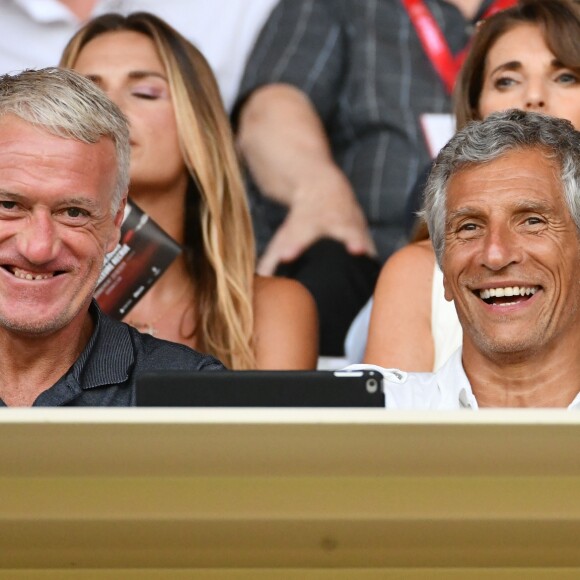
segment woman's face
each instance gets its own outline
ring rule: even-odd
[[[131,151],[131,191],[133,195],[149,190],[158,192],[176,187],[184,187],[187,182],[187,173],[179,145],[176,121],[166,73],[152,41],[143,34],[127,31],[105,33],[95,38],[83,47],[74,65],[74,69],[97,83],[128,117],[130,125]]]
[[[483,86],[479,102],[479,113],[482,119],[494,112],[513,108],[536,111],[569,120],[580,130],[580,78],[571,70],[563,66],[549,49],[539,28],[533,25],[522,24],[510,30],[498,39],[489,51],[485,65]]]

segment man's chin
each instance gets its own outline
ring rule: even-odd
[[[5,329],[12,333],[34,337],[39,337],[51,335],[65,327],[70,321],[68,318],[63,320],[59,319],[41,320],[36,320],[26,321],[0,318],[0,327]]]
[[[70,325],[83,308],[72,308],[70,304],[67,309],[57,309],[53,312],[48,311],[40,312],[36,309],[29,313],[21,312],[16,316],[0,312],[0,327],[14,334],[32,337],[45,337],[55,333]]]
[[[534,355],[543,344],[542,337],[524,336],[516,336],[486,335],[480,334],[472,337],[472,341],[478,351],[492,359],[498,357],[502,358],[511,357],[515,360],[521,360]]]

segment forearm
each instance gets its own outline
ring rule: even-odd
[[[346,179],[334,162],[323,125],[307,96],[297,89],[289,85],[278,84],[263,87],[251,95],[241,112],[238,135],[238,146],[255,181],[265,195],[289,207],[324,176],[326,183],[336,181],[341,188],[350,188]]]
[[[257,90],[250,98],[241,111],[239,126],[239,147],[257,184],[264,195],[288,207],[289,212],[271,240],[258,265],[258,272],[267,275],[273,274],[280,261],[291,262],[320,238],[331,238],[342,242],[350,253],[372,255],[376,252],[364,215],[349,181],[340,168],[334,163],[324,128],[314,108],[300,91],[287,85],[272,85]]]

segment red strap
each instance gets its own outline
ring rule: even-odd
[[[496,0],[486,11],[483,15],[482,20],[488,18],[494,14],[503,10],[509,8],[513,6],[517,3],[517,0]]]
[[[448,93],[452,93],[456,78],[465,56],[466,50],[462,50],[457,56],[453,55],[441,30],[430,11],[423,0],[402,0],[411,21],[417,33],[424,50],[445,86]],[[496,0],[486,11],[482,18],[486,18],[515,4],[517,0]]]

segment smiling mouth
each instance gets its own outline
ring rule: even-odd
[[[9,272],[15,277],[24,280],[45,280],[59,275],[63,273],[62,271],[44,272],[42,273],[29,271],[19,268],[11,266],[2,266],[5,270]]]
[[[474,293],[487,304],[499,306],[508,306],[517,304],[529,300],[542,287],[538,286],[511,286],[509,287],[503,287],[491,288],[479,290],[475,290]]]

